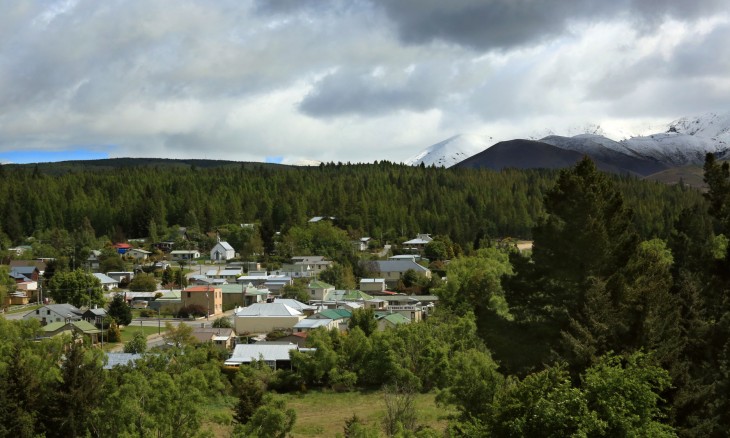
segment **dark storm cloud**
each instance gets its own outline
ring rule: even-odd
[[[444,86],[441,76],[436,71],[428,71],[424,68],[417,68],[410,72],[399,72],[395,74],[375,74],[343,69],[326,76],[315,84],[315,88],[301,101],[300,108],[305,114],[316,117],[326,117],[349,114],[372,116],[402,110],[424,111],[434,107]]]
[[[650,26],[661,21],[668,16],[680,19],[690,19],[728,9],[726,0],[700,0],[696,1],[674,0],[551,0],[545,1],[525,0],[375,0],[393,22],[402,41],[412,44],[425,44],[437,40],[457,44],[479,50],[504,50],[519,46],[532,44],[564,34],[571,23],[589,22],[608,19],[629,19],[636,22],[638,26]]]

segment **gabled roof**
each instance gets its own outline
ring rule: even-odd
[[[296,309],[300,311],[307,310],[316,310],[317,308],[316,306],[312,306],[298,301],[294,299],[280,298],[276,298],[273,303],[280,303],[285,304],[290,307]]]
[[[243,363],[249,363],[255,360],[262,359],[266,361],[288,361],[290,357],[289,352],[297,349],[297,345],[290,343],[285,344],[281,343],[272,343],[261,342],[253,344],[238,344],[234,349],[233,353],[230,358],[226,360],[225,365],[237,365]]]
[[[405,242],[402,243],[405,245],[412,245],[414,244],[419,245],[424,245],[434,240],[431,238],[429,234],[418,234],[418,236],[414,239],[409,240]]]
[[[294,329],[312,329],[320,327],[326,327],[330,325],[333,320],[326,318],[321,319],[303,319],[293,326]]]
[[[349,318],[353,315],[351,312],[345,309],[326,309],[312,316],[319,316],[334,320]]]
[[[100,333],[101,333],[101,330],[97,329],[94,325],[86,321],[82,320],[78,321],[74,321],[70,323],[81,331],[87,334]]]
[[[33,266],[40,271],[44,271],[46,268],[46,263],[42,261],[38,260],[11,260],[9,263],[10,268],[14,268],[28,266]]]
[[[395,325],[402,324],[406,324],[411,322],[408,318],[404,316],[399,313],[389,313],[387,314],[382,316],[377,319],[381,320],[385,320]]]
[[[216,246],[218,245],[222,246],[224,250],[229,251],[234,251],[234,249],[229,243],[224,241],[221,241],[217,243]]]
[[[330,301],[334,300],[337,301],[358,301],[369,300],[373,298],[372,296],[359,290],[336,290],[331,293],[327,299]]]
[[[61,322],[56,322],[50,323],[42,327],[41,328],[42,331],[47,333],[56,331],[67,325],[67,323],[63,321],[59,321]]]
[[[286,304],[274,302],[275,303],[256,303],[241,309],[234,315],[237,317],[266,317],[289,316],[303,316],[302,312],[287,305]]]
[[[140,354],[136,353],[107,353],[107,361],[102,369],[111,369],[116,366],[134,365],[135,361],[144,357]]]
[[[107,311],[103,308],[97,308],[93,309],[89,309],[84,312],[84,315],[88,314],[92,314],[96,316],[107,316]]]
[[[384,260],[379,261],[367,262],[370,263],[375,263],[376,268],[378,272],[400,272],[402,273],[412,269],[417,272],[427,272],[428,269],[419,264],[412,260]]]
[[[29,276],[34,272],[39,269],[38,268],[34,266],[18,266],[14,267],[11,267],[11,273],[22,274],[20,275]]]
[[[51,304],[43,306],[39,309],[48,309],[56,313],[64,316],[70,314],[74,317],[79,317],[82,313],[79,309],[72,305],[64,303],[65,304]],[[25,316],[35,314],[35,310],[27,313]]]
[[[334,289],[334,286],[322,281],[316,280],[314,280],[309,283],[307,287],[311,289]]]
[[[109,284],[115,284],[119,283],[117,280],[110,277],[102,273],[94,273],[93,275],[98,279],[99,279],[102,285]]]

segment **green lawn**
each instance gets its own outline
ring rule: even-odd
[[[382,391],[354,392],[341,393],[326,391],[311,391],[304,394],[288,394],[284,396],[287,401],[287,406],[296,410],[297,414],[296,424],[292,432],[292,437],[333,437],[338,433],[342,433],[345,420],[351,418],[354,413],[368,424],[380,426],[385,412],[385,408]],[[436,406],[434,394],[417,394],[415,403],[419,424],[427,425],[440,432],[444,430],[447,424],[446,415],[451,414],[452,410]]]
[[[374,425],[380,428],[385,411],[382,391],[350,392],[344,393],[314,390],[301,394],[286,394],[282,395],[286,401],[287,408],[293,408],[297,413],[296,423],[291,434],[292,438],[315,437],[335,437],[338,433],[342,434],[345,421],[355,414],[369,425]],[[419,424],[429,426],[442,433],[447,425],[446,415],[455,412],[451,409],[436,406],[434,393],[416,395],[416,410]],[[207,417],[202,428],[217,437],[226,437],[231,435],[233,428],[231,406],[235,404],[235,399],[230,399],[226,405],[206,407]],[[381,437],[385,435],[381,429]]]
[[[128,326],[121,329],[122,342],[127,342],[131,340],[135,334],[141,331],[147,336],[158,333],[158,327],[151,327],[143,326],[145,327],[135,326]],[[164,332],[165,328],[164,323],[161,327],[161,331]]]
[[[8,309],[7,314],[22,313],[27,313],[40,307],[42,306],[38,305],[33,305],[31,306],[25,306],[21,307],[11,306]],[[0,311],[1,313],[1,308]]]

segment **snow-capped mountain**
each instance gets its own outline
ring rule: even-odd
[[[475,134],[464,134],[457,135],[428,147],[416,155],[405,161],[406,164],[413,165],[419,165],[422,163],[427,166],[433,165],[437,166],[450,167],[484,150],[496,142],[491,137]]]
[[[681,166],[690,164],[701,165],[707,153],[713,153],[722,158],[730,154],[730,112],[725,113],[710,113],[695,117],[687,117],[676,120],[655,131],[651,134],[612,140],[606,132],[615,130],[605,130],[599,125],[585,125],[581,128],[583,132],[576,135],[561,136],[555,135],[549,130],[543,131],[551,134],[539,139],[539,141],[565,150],[569,150],[589,155],[596,160],[636,173],[644,175],[671,167]],[[476,135],[458,135],[431,146],[407,161],[407,164],[417,165],[422,164],[450,167],[484,150],[494,144],[496,140]],[[570,135],[576,131],[571,129]]]

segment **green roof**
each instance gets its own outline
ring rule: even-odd
[[[317,280],[313,280],[315,281],[310,282],[308,286],[309,289],[327,289],[334,288],[334,286],[322,281]]]
[[[370,295],[359,290],[337,290],[330,296],[330,300],[333,299],[347,301],[351,301],[370,300],[374,297]]]
[[[326,309],[318,313],[320,315],[330,319],[336,320],[344,318],[350,318],[352,313],[344,309]]]
[[[173,301],[182,299],[181,298],[181,291],[179,290],[172,290],[168,291],[163,291],[161,297],[155,299],[157,300],[154,301],[158,301],[173,300]]]
[[[75,321],[71,323],[77,328],[83,332],[87,334],[94,333],[98,333],[102,332],[98,329],[92,324],[86,321],[82,320],[78,321]]]
[[[66,325],[66,322],[54,322],[46,325],[41,328],[44,332],[53,332],[57,330],[58,330]]]
[[[391,323],[395,325],[402,324],[410,323],[411,322],[408,318],[404,316],[399,313],[390,313],[380,318],[386,320]]]

